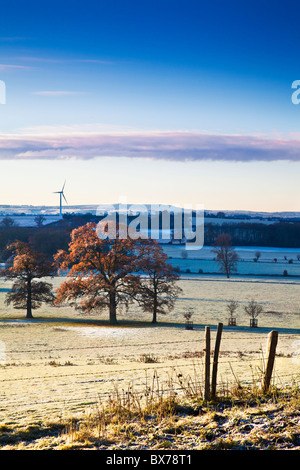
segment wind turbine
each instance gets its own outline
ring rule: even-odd
[[[66,181],[64,183],[61,191],[53,192],[56,194],[60,194],[60,216],[62,216],[62,198],[64,198],[65,202],[68,204],[63,191],[64,191],[64,189]]]

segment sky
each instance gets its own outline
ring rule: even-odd
[[[65,194],[69,205],[115,203],[168,204],[200,206],[208,210],[300,211],[299,183],[300,167],[300,108],[297,91],[300,86],[299,45],[299,21],[300,7],[296,1],[238,0],[177,0],[43,1],[18,0],[1,2],[0,36],[0,204],[51,205],[59,204],[58,192],[66,179]]]

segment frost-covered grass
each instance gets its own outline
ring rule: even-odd
[[[300,254],[300,249],[277,248],[263,247],[236,247],[235,249],[239,257],[236,274],[242,275],[265,276],[300,276],[300,260],[297,259]],[[169,256],[169,261],[172,265],[180,268],[181,273],[187,273],[188,271],[193,274],[197,274],[200,272],[207,274],[219,273],[219,269],[218,265],[214,260],[215,255],[212,252],[212,247],[206,246],[199,250],[186,250],[184,245],[180,246],[173,245],[164,245],[164,250]],[[260,258],[256,263],[254,260],[256,252],[260,252]]]
[[[300,279],[264,278],[236,276],[228,280],[221,276],[196,275],[182,277],[180,282],[183,292],[173,312],[160,318],[157,327],[151,324],[151,315],[143,314],[138,306],[131,306],[128,312],[119,313],[119,326],[110,327],[107,323],[107,314],[85,316],[66,306],[59,308],[43,307],[35,312],[33,321],[25,320],[25,313],[4,305],[5,294],[10,284],[0,280],[0,360],[1,398],[0,416],[2,427],[0,437],[3,446],[46,448],[70,446],[111,446],[132,445],[153,447],[170,445],[174,447],[229,446],[246,441],[232,434],[238,430],[224,408],[225,426],[214,429],[212,416],[208,410],[202,416],[175,414],[175,418],[164,416],[160,422],[150,420],[145,424],[137,414],[137,421],[119,422],[111,430],[106,423],[100,440],[95,437],[97,426],[92,428],[83,419],[95,406],[108,401],[116,389],[127,390],[131,386],[142,392],[156,370],[160,386],[166,391],[176,381],[178,404],[182,398],[182,377],[189,381],[189,386],[201,397],[203,382],[204,327],[211,326],[213,348],[217,324],[224,323],[220,352],[218,390],[222,392],[239,383],[244,387],[257,381],[264,366],[267,335],[271,329],[277,329],[279,333],[274,379],[279,387],[299,385],[300,330],[299,315],[299,297]],[[264,312],[259,318],[259,328],[251,329],[243,307],[252,298],[263,304]],[[233,299],[238,302],[237,327],[227,327],[226,304]],[[188,307],[193,309],[194,330],[185,330],[183,313]],[[285,443],[294,440],[292,429],[286,425],[288,431]],[[253,424],[245,418],[244,438]],[[54,286],[58,286],[62,279],[54,278]],[[201,433],[194,435],[201,420]],[[268,446],[262,436],[260,446]],[[159,424],[158,433],[156,439],[155,428]],[[225,434],[226,426],[232,433]],[[215,438],[208,440],[212,432]]]
[[[47,449],[66,450],[78,449],[101,450],[169,450],[173,449],[195,450],[300,450],[300,414],[299,410],[300,400],[299,388],[281,389],[271,389],[269,393],[263,395],[248,388],[227,390],[226,396],[218,396],[214,401],[206,402],[188,386],[186,395],[180,397],[169,391],[164,394],[156,389],[157,385],[156,380],[153,386],[148,387],[144,394],[135,394],[133,389],[126,393],[114,392],[106,405],[99,402],[93,407],[86,407],[83,414],[59,419],[55,421],[45,420],[36,421],[31,423],[1,425],[0,430],[0,448],[7,450],[18,449],[43,450]]]

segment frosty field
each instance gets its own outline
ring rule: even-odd
[[[201,390],[203,383],[203,355],[205,326],[210,325],[213,348],[216,329],[219,322],[224,324],[221,347],[218,381],[219,388],[237,380],[244,384],[249,384],[258,379],[264,364],[267,335],[273,328],[279,331],[279,338],[274,378],[277,384],[292,384],[300,381],[300,306],[299,302],[300,278],[235,276],[228,280],[220,275],[193,275],[183,274],[180,282],[183,292],[173,312],[160,318],[157,326],[151,325],[151,315],[145,314],[136,306],[130,307],[128,312],[119,312],[119,325],[114,327],[107,326],[107,314],[85,316],[67,306],[56,308],[43,307],[34,312],[34,320],[26,321],[24,312],[4,306],[4,300],[9,284],[0,279],[0,367],[1,397],[0,418],[3,423],[55,418],[81,413],[105,400],[117,389],[123,393],[130,387],[142,391],[155,377],[159,379],[160,386],[167,390],[171,383],[179,394],[181,387],[180,375],[190,378],[191,382]],[[258,319],[258,328],[249,328],[249,319],[243,311],[244,305],[252,299],[263,304],[264,312]],[[227,327],[226,303],[233,299],[238,302],[237,327]],[[183,313],[188,307],[193,309],[194,330],[185,330]],[[61,281],[59,277],[52,280],[55,288]]]
[[[237,265],[237,273],[242,275],[261,276],[283,276],[285,271],[288,276],[300,276],[300,249],[296,249],[264,247],[236,247],[236,251],[239,257]],[[214,274],[219,273],[218,265],[214,260],[214,255],[211,247],[205,246],[198,250],[185,250],[184,246],[168,245],[164,245],[164,251],[169,255],[172,266],[178,266],[182,272],[199,273],[199,271],[208,274]],[[258,262],[254,262],[255,252],[260,252],[260,257]]]

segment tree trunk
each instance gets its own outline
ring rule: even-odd
[[[153,314],[152,323],[155,324],[157,323],[157,311],[156,302],[154,302]]]
[[[157,287],[154,279],[154,291],[153,308],[153,314],[152,323],[155,324],[157,323]]]
[[[116,309],[116,296],[115,292],[111,292],[110,294],[110,298],[109,315],[109,321],[111,325],[117,324]]]
[[[29,319],[33,318],[32,313],[32,298],[31,285],[31,281],[32,280],[28,279],[27,284],[27,311],[26,318],[30,318]]]

